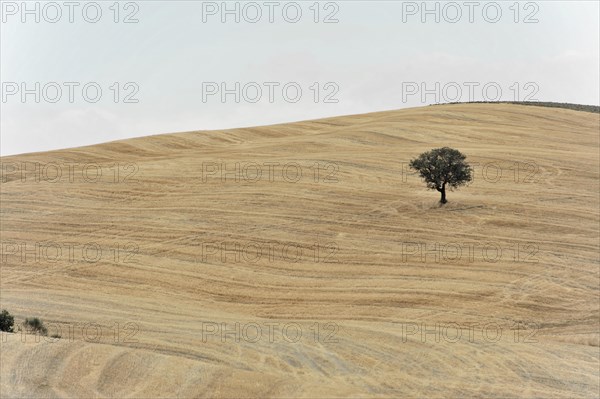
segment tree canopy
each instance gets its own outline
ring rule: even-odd
[[[445,190],[448,185],[451,190],[466,184],[472,180],[472,169],[469,164],[465,161],[466,156],[459,151],[448,147],[437,148],[421,154],[416,159],[410,160],[410,168],[416,170],[424,181],[429,189],[434,189],[440,192],[442,195],[440,202],[446,203]]]

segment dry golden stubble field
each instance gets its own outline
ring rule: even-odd
[[[0,215],[2,243],[0,302],[21,323],[25,317],[38,316],[60,339],[39,338],[19,333],[2,335],[0,396],[5,397],[519,397],[598,397],[599,388],[599,248],[599,147],[600,125],[598,114],[561,109],[501,104],[459,104],[339,117],[264,127],[158,135],[67,150],[3,157]],[[438,193],[429,190],[407,167],[408,161],[427,149],[444,146],[460,149],[475,166],[475,179],[470,186],[448,193],[449,204],[440,208]]]

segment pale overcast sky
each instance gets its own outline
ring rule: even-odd
[[[569,1],[427,2],[425,10],[420,2],[368,1],[226,2],[177,1],[87,2],[27,2],[25,11],[22,2],[2,1],[1,52],[1,155],[6,155],[86,145],[138,136],[183,131],[242,127],[419,106],[439,102],[479,100],[535,100],[599,105],[599,3],[595,1]],[[222,88],[229,89],[223,101]]]

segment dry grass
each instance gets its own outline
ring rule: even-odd
[[[1,305],[21,320],[30,316],[42,317],[50,332],[60,324],[62,338],[54,343],[11,335],[2,337],[1,397],[357,397],[597,397],[599,389],[599,115],[569,110],[502,104],[461,104],[350,116],[259,128],[161,135],[74,149],[1,158],[4,165],[23,162],[96,164],[104,171],[100,182],[86,182],[76,166],[72,183],[65,175],[58,183],[35,182],[31,173],[23,183],[18,174],[7,174],[1,186],[1,229],[4,257],[1,267]],[[487,181],[480,165],[471,186],[448,194],[449,205],[439,208],[437,192],[428,191],[415,175],[402,175],[403,164],[427,149],[443,146],[458,148],[472,163],[489,164]],[[277,165],[272,183],[266,174],[257,182],[203,176],[202,167],[214,162],[228,165],[270,162],[300,165],[304,176],[296,183],[285,181]],[[49,261],[55,252],[20,259],[13,246],[49,241],[60,244],[64,253],[57,263]],[[135,181],[113,182],[114,164],[136,164]],[[215,323],[241,324],[238,343],[234,334],[206,334]],[[331,164],[338,182],[324,182],[326,171],[314,180],[314,163]],[[87,263],[80,253],[84,244],[100,245],[101,260]],[[463,250],[459,260],[450,246],[446,258],[436,259],[432,247],[457,243]],[[91,342],[95,331],[90,328],[85,340],[81,329],[87,322],[103,326],[98,342]],[[254,262],[255,243],[274,249]],[[225,243],[224,261],[211,244]],[[115,263],[114,247],[128,245]],[[427,246],[423,258],[414,253],[415,245]],[[235,244],[247,249],[235,261]],[[526,328],[515,340],[515,322]],[[415,331],[416,325],[433,331],[424,336]],[[514,166],[535,165],[515,175]],[[299,325],[303,334],[297,343],[292,340]],[[502,178],[492,183],[496,168],[502,169]],[[493,246],[503,251],[495,263]],[[264,331],[255,343],[256,324]],[[452,342],[458,326],[462,337]],[[503,328],[498,341],[494,327]],[[71,244],[74,259],[66,257]],[[280,329],[292,323],[285,336]]]

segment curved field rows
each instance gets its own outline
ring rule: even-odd
[[[599,259],[600,187],[598,114],[559,109],[503,104],[459,104],[411,109],[254,128],[159,135],[68,150],[3,157],[0,215],[2,241],[0,305],[22,320],[37,315],[61,338],[56,340],[18,333],[2,335],[0,397],[423,397],[598,397],[600,364]],[[466,153],[476,169],[472,185],[448,194],[449,204],[439,208],[437,192],[427,191],[418,177],[408,172],[407,163],[424,150],[448,145]]]

